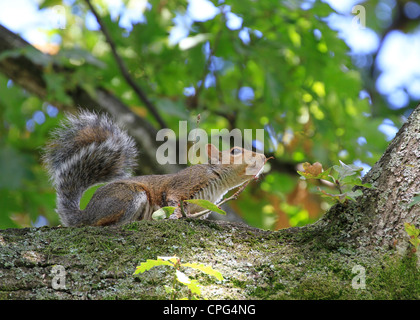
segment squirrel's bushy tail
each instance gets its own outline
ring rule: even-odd
[[[57,211],[64,226],[83,224],[83,214],[78,206],[84,191],[94,185],[130,176],[136,164],[137,151],[134,140],[116,125],[109,117],[86,111],[81,111],[76,115],[68,115],[61,125],[53,134],[53,138],[45,148],[44,161],[52,181],[57,191]]]

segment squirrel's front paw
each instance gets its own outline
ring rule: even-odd
[[[183,217],[182,213],[181,212],[180,208],[176,208],[174,211],[174,213],[169,216],[169,219],[178,219]]]

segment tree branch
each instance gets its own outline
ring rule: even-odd
[[[66,104],[48,96],[48,89],[44,77],[46,72],[46,67],[23,55],[4,56],[0,61],[0,72],[17,84],[32,94],[58,107],[62,110],[66,109],[71,110],[77,105],[92,110],[105,111],[115,118],[129,133],[136,141],[141,152],[141,165],[138,169],[138,174],[163,173],[171,173],[179,171],[182,166],[176,165],[168,165],[164,166],[159,164],[156,159],[156,151],[159,145],[156,141],[156,135],[157,131],[151,123],[135,114],[121,101],[111,93],[100,87],[95,87],[95,93],[93,96],[80,85],[76,85],[65,92],[72,100],[72,104]],[[42,61],[51,61],[55,72],[71,77],[74,70],[70,68],[64,68],[59,65],[53,63],[52,57],[37,50],[20,37],[1,25],[0,26],[0,55],[6,52],[31,47]]]
[[[91,11],[95,17],[111,49],[111,51],[117,63],[121,73],[127,82],[136,93],[139,98],[143,101],[147,109],[148,109],[159,124],[161,128],[166,128],[168,127],[163,119],[158,112],[156,108],[144,92],[131,76],[126,67],[122,59],[119,55],[115,44],[101,18],[89,0],[85,0]]]

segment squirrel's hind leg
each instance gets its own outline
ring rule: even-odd
[[[121,225],[146,218],[151,208],[146,192],[142,186],[135,182],[125,181],[117,181],[108,184],[96,190],[96,191],[86,208],[82,213],[88,221],[86,224],[96,226]]]

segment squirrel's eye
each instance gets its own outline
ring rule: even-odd
[[[234,148],[231,150],[231,154],[233,155],[237,155],[243,152],[242,151],[242,150],[238,148]]]

